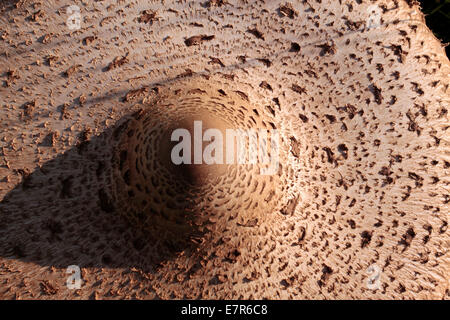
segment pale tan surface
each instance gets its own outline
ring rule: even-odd
[[[448,142],[449,62],[441,45],[425,25],[422,15],[412,1],[376,1],[383,10],[382,26],[362,31],[370,1],[320,1],[290,1],[298,16],[286,16],[277,11],[285,1],[229,1],[226,5],[208,7],[199,2],[166,1],[164,6],[150,1],[81,1],[82,29],[73,33],[66,27],[66,8],[75,1],[19,1],[17,9],[7,0],[0,15],[1,112],[0,117],[0,297],[9,299],[132,298],[210,298],[333,299],[356,298],[383,299],[399,298],[412,299],[449,298],[450,269],[448,220],[450,159]],[[190,111],[213,110],[221,120],[251,128],[277,128],[283,135],[282,169],[274,176],[258,176],[256,167],[233,169],[190,194],[170,172],[148,170],[161,182],[152,188],[150,205],[144,206],[145,191],[132,197],[128,192],[138,190],[136,183],[152,185],[134,165],[146,152],[134,148],[148,143],[130,133],[130,129],[150,135],[148,129],[169,123]],[[66,289],[66,266],[80,265],[85,283],[79,291]],[[367,268],[375,264],[382,269],[380,290],[367,290]],[[180,194],[194,214],[186,219],[172,202]],[[146,23],[139,19],[143,10],[156,10],[156,20]],[[170,213],[165,215],[138,216],[142,210]],[[129,217],[143,226],[142,230],[129,223]],[[130,169],[131,187],[125,182]]]

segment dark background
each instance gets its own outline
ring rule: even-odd
[[[448,57],[450,57],[450,45],[449,47],[450,39],[449,35],[450,23],[450,0],[420,0],[422,10],[426,16],[426,22],[428,26],[433,32],[437,38],[438,38],[445,44],[447,44],[446,51]]]

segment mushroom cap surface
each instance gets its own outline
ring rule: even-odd
[[[0,298],[93,299],[182,299],[448,299],[450,290],[449,218],[449,63],[442,44],[431,34],[415,1],[208,1],[204,2],[156,1],[85,1],[73,7],[73,1],[20,1],[5,1],[0,7],[0,61],[1,77],[0,148]],[[261,174],[261,165],[187,166],[179,169],[168,164],[168,137],[174,128],[187,126],[198,118],[209,128],[241,128],[249,130],[278,130],[280,166],[272,175]],[[80,266],[83,284],[78,291],[66,288],[67,266]]]

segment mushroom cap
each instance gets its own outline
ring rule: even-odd
[[[172,298],[253,299],[397,299],[449,299],[450,268],[448,219],[449,213],[449,61],[440,42],[431,34],[415,1],[283,1],[214,1],[183,3],[178,1],[84,2],[73,8],[73,1],[20,1],[7,1],[0,5],[0,65],[2,78],[0,124],[0,268],[0,298],[104,298],[168,299]],[[280,166],[272,175],[261,174],[262,164],[201,165],[173,166],[168,160],[171,133],[176,127],[189,127],[194,120],[202,120],[206,128],[278,131]],[[80,266],[83,284],[78,291],[66,288],[67,266]]]

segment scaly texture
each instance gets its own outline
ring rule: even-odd
[[[134,298],[138,299],[201,298],[337,299],[352,298],[385,299],[449,299],[450,268],[448,219],[450,162],[448,139],[449,63],[441,43],[431,34],[415,1],[329,1],[164,1],[81,1],[81,30],[71,31],[67,26],[69,0],[23,1],[2,1],[0,19],[1,110],[0,115],[0,297],[9,299]],[[211,125],[251,129],[277,129],[281,135],[281,169],[273,176],[258,175],[259,166],[235,166],[182,172],[201,182],[192,187],[168,165],[159,152],[165,134],[186,119],[198,118]],[[65,286],[69,264],[82,267],[83,287],[72,291]],[[375,265],[381,269],[380,289],[368,289],[368,267]],[[372,6],[381,17],[369,26]]]

